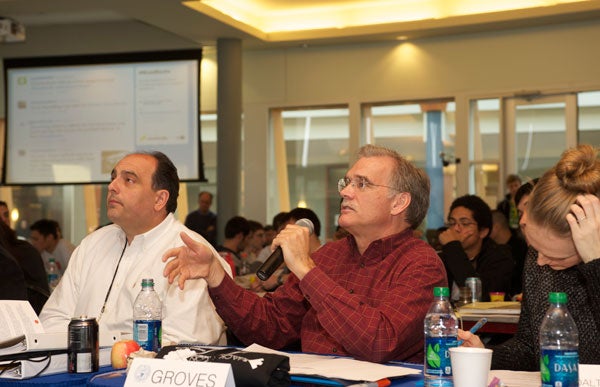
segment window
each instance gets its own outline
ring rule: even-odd
[[[330,238],[335,230],[339,209],[340,197],[337,191],[337,182],[345,173],[348,167],[349,125],[347,107],[334,106],[308,109],[274,109],[271,113],[275,134],[274,139],[281,138],[284,142],[284,147],[276,140],[274,145],[284,152],[275,152],[278,156],[275,161],[276,165],[287,165],[287,180],[283,173],[277,173],[277,178],[271,177],[272,180],[286,180],[278,182],[277,186],[286,185],[289,193],[289,208],[306,207],[314,211],[321,222],[321,241]],[[279,209],[269,209],[273,216]],[[273,188],[276,184],[268,184]],[[286,208],[285,204],[281,208]]]

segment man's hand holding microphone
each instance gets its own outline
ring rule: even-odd
[[[170,249],[164,253],[162,258],[163,262],[167,262],[163,273],[172,284],[178,276],[178,286],[183,290],[185,280],[203,278],[207,281],[209,287],[216,287],[220,285],[225,275],[225,270],[210,248],[203,244],[193,239],[182,231],[181,235],[184,245],[176,248]],[[257,274],[263,280],[268,278],[284,260],[289,269],[293,273],[301,280],[315,265],[309,254],[309,238],[313,228],[312,222],[307,219],[300,219],[295,224],[289,225],[277,235],[273,242],[274,251],[271,255],[259,269],[257,273],[263,272],[264,279]]]

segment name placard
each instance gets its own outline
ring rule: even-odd
[[[600,387],[600,365],[586,364],[579,364],[578,368],[579,374],[579,386],[584,387]]]
[[[144,358],[135,358],[132,363],[127,375],[124,387],[154,386],[183,387],[235,387],[234,379],[231,364],[175,360]]]

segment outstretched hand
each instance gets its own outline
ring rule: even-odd
[[[587,263],[596,259],[600,258],[600,200],[597,196],[589,194],[577,196],[576,203],[571,205],[571,212],[566,217],[569,224],[576,249],[583,261]]]
[[[225,275],[224,269],[207,246],[193,239],[184,232],[181,232],[180,235],[185,245],[168,250],[163,254],[162,261],[165,262],[169,261],[165,266],[163,274],[168,280],[171,285],[178,276],[178,286],[183,290],[185,281],[189,279],[205,278],[211,288],[219,285]]]

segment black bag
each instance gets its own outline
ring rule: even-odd
[[[182,344],[162,347],[156,358],[163,358],[171,352],[182,350],[191,350],[195,354],[188,354],[187,361],[196,361],[222,363],[231,364],[235,382],[237,387],[258,387],[269,386],[273,387],[286,386],[290,386],[290,374],[289,357],[281,355],[244,351],[236,348],[222,347],[224,348],[206,346],[193,344]]]

